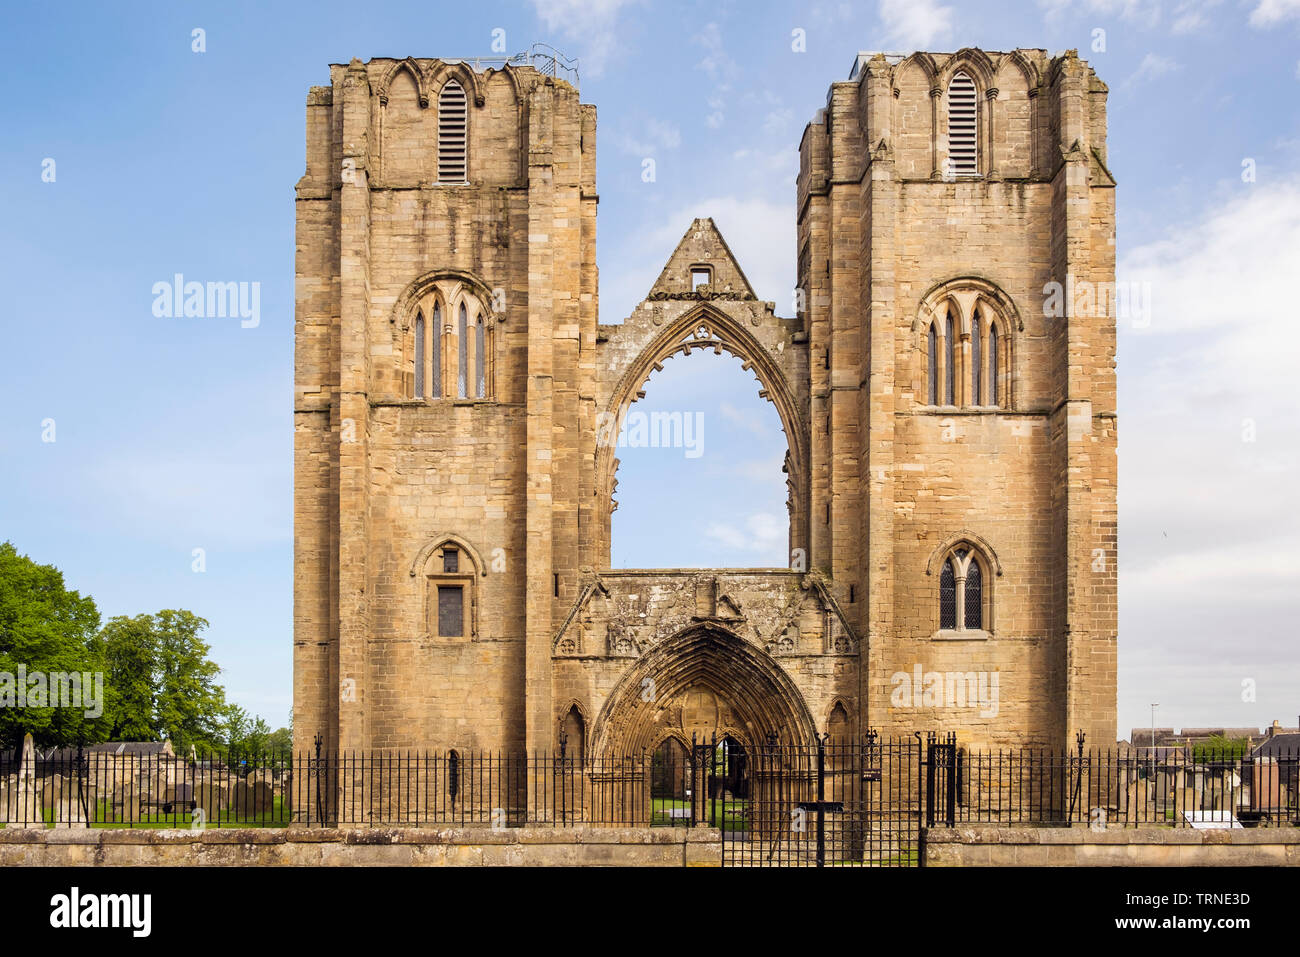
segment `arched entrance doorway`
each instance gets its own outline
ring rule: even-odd
[[[714,621],[705,620],[652,647],[621,677],[594,723],[594,753],[612,765],[631,755],[644,767],[637,793],[623,793],[621,800],[628,806],[649,808],[657,825],[693,820],[709,822],[738,832],[748,830],[748,802],[765,786],[752,772],[755,749],[776,746],[805,749],[816,746],[815,724],[801,693],[781,667],[760,649]]]
[[[771,656],[717,622],[705,620],[652,647],[626,671],[609,696],[597,718],[594,732],[595,754],[610,756],[649,753],[668,735],[699,745],[711,738],[721,741],[729,737],[746,750],[767,742],[815,748],[815,724],[799,688]]]

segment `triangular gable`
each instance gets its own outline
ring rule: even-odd
[[[712,274],[708,292],[713,295],[746,300],[756,300],[757,296],[725,240],[711,218],[701,218],[693,221],[669,259],[647,298],[670,298],[692,293],[692,267],[708,265]]]

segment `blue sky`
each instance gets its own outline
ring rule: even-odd
[[[327,64],[356,56],[490,56],[494,29],[503,29],[511,53],[543,40],[580,59],[582,97],[599,109],[601,321],[619,322],[645,293],[693,216],[713,215],[760,295],[788,315],[794,265],[794,181],[800,132],[860,50],[1077,48],[1110,86],[1110,164],[1118,179],[1120,277],[1151,284],[1153,311],[1149,327],[1120,326],[1121,543],[1120,730],[1148,722],[1151,701],[1161,725],[1293,723],[1300,708],[1300,558],[1294,497],[1300,430],[1291,276],[1300,270],[1300,0],[1087,0],[962,4],[930,0],[797,4],[542,0],[516,4],[206,4],[22,5],[7,12],[0,52],[14,66],[0,113],[6,146],[0,152],[0,314],[7,344],[0,390],[0,537],[63,569],[71,586],[95,596],[105,616],[184,606],[204,616],[230,697],[279,725],[291,704],[291,572],[293,185],[303,172],[305,90],[328,82]],[[706,454],[688,461],[680,450],[628,450],[622,457],[613,557],[617,566],[783,564],[786,531],[779,420],[737,360],[696,355],[667,362],[639,407],[702,413]],[[154,317],[152,287],[179,272],[194,279],[261,283],[260,323]],[[699,506],[676,525],[657,505],[688,494]],[[641,181],[643,158],[656,159],[656,182]],[[192,29],[205,30],[206,52],[191,51]],[[790,49],[794,29],[806,31],[806,53]],[[193,572],[194,549],[204,549],[206,571]],[[1255,701],[1243,701],[1242,681],[1255,681]],[[54,159],[54,182],[41,179],[45,159]]]

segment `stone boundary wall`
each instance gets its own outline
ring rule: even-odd
[[[715,866],[721,863],[720,831],[706,828],[612,829],[608,828],[424,829],[328,829],[302,828],[268,829],[214,828],[208,830],[73,828],[0,829],[0,866],[344,866],[367,865],[412,866],[621,866],[656,867]]]
[[[922,834],[922,855],[927,866],[1300,866],[1300,828],[1266,828],[1207,830],[1164,828],[1113,829],[1096,832],[1083,828],[986,827],[930,828]]]

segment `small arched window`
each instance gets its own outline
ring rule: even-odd
[[[466,305],[462,302],[459,309],[459,315],[457,331],[458,345],[458,356],[457,397],[462,398],[467,398],[468,362],[468,347],[467,330],[468,322]]]
[[[944,562],[940,578],[940,629],[955,629],[957,620],[956,572],[952,558]]]
[[[999,338],[996,323],[990,323],[989,330],[988,369],[988,381],[989,405],[999,405],[998,362]]]
[[[463,183],[467,181],[467,128],[468,122],[467,99],[465,90],[457,80],[451,78],[443,86],[438,99],[438,182]]]
[[[485,324],[481,314],[475,319],[475,380],[476,384],[475,397],[484,398],[486,391],[485,338]]]
[[[928,334],[928,404],[932,405],[938,405],[939,387],[939,372],[937,363],[939,354],[938,345],[938,334],[937,323],[931,321]]]
[[[967,176],[978,175],[977,133],[977,99],[975,82],[965,71],[958,71],[951,79],[948,90],[948,158],[949,170],[953,176]]]
[[[946,337],[945,350],[946,365],[945,376],[944,403],[948,405],[955,405],[955,372],[957,347],[953,315],[950,308],[947,316],[945,328]]]
[[[967,568],[963,600],[964,610],[964,627],[969,630],[980,630],[983,626],[982,585],[982,573],[978,561],[971,561]]]
[[[432,380],[431,397],[438,398],[442,396],[442,325],[441,304],[435,300],[432,315],[433,337],[432,356]]]
[[[571,763],[581,768],[585,751],[585,722],[576,704],[571,706],[565,716],[561,726],[561,742],[566,759]]]
[[[943,556],[939,585],[939,631],[962,632],[989,632],[990,607],[984,581],[988,564],[982,555],[970,543],[962,543],[954,547]]]
[[[425,618],[426,636],[431,639],[460,640],[473,640],[478,638],[478,610],[477,579],[483,572],[477,558],[457,541],[452,539],[442,542],[427,553],[423,565],[425,589]]]
[[[425,397],[425,353],[426,331],[424,318],[422,313],[417,313],[415,326],[414,375],[414,392],[416,398],[421,399]]]
[[[972,318],[971,341],[971,353],[972,387],[971,400],[972,404],[977,406],[982,404],[982,382],[981,375],[982,369],[981,350],[982,331],[978,313]]]

